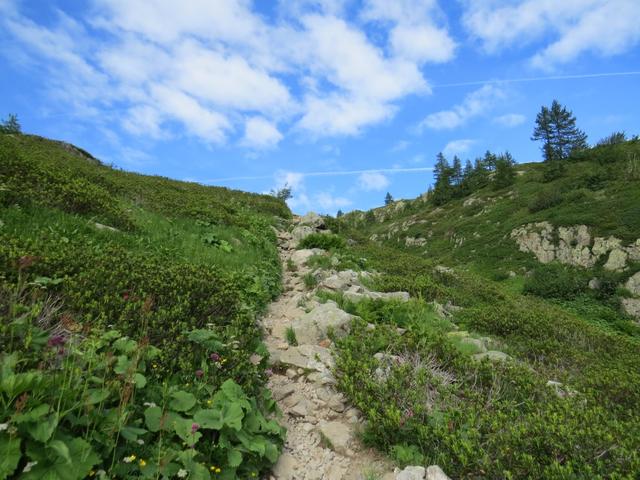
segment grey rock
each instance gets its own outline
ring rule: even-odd
[[[284,452],[280,457],[277,462],[274,466],[272,472],[277,480],[296,480],[296,473],[298,469],[298,462],[290,453]]]
[[[420,466],[410,466],[403,468],[405,469],[396,473],[396,480],[425,480],[426,471],[424,467]]]
[[[95,221],[94,225],[96,229],[104,231],[118,232],[121,231],[116,228],[109,226],[96,222]]]
[[[432,465],[427,468],[426,473],[425,480],[451,480],[438,465]]]
[[[601,281],[597,278],[593,278],[589,281],[588,286],[591,290],[599,290],[601,287]]]
[[[273,389],[272,391],[273,397],[276,401],[280,401],[292,394],[296,389],[294,384],[289,383]]]
[[[351,430],[348,425],[335,421],[330,422],[321,423],[319,427],[319,431],[322,437],[328,442],[328,446],[337,453],[344,455],[347,455],[352,439],[352,435]]]
[[[610,252],[608,259],[604,266],[605,269],[615,271],[619,271],[624,269],[628,258],[627,252],[619,248],[616,248]]]
[[[308,313],[297,319],[292,322],[292,327],[296,333],[296,337],[299,343],[316,345],[321,341],[327,338],[327,334],[329,330],[333,331],[338,338],[344,336],[349,332],[351,322],[354,317],[340,309],[335,302],[328,301],[327,303],[321,304]]]
[[[304,226],[308,226],[314,229],[322,229],[326,226],[324,220],[321,216],[314,212],[310,212],[305,215],[298,220],[298,225]]]
[[[636,318],[636,319],[640,320],[640,299],[630,298],[623,298],[622,301],[622,305],[625,312],[629,315]]]
[[[486,358],[492,362],[502,362],[512,359],[509,355],[503,352],[499,351],[495,351],[491,350],[486,352],[472,355],[472,358],[477,361],[481,361]]]
[[[316,233],[314,229],[308,226],[297,226],[291,231],[292,240],[294,247],[298,245],[301,240],[314,233]]]
[[[636,296],[640,296],[640,271],[631,276],[624,285],[624,286],[632,295]]]
[[[326,253],[323,249],[313,248],[315,249],[303,249],[294,251],[290,257],[292,262],[299,267],[305,264],[312,256],[317,255],[322,255]]]

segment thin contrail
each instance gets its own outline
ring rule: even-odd
[[[367,173],[397,173],[420,172],[433,171],[433,167],[416,167],[414,168],[386,168],[361,170],[341,171],[306,172],[290,172],[290,173],[304,177],[338,176],[353,175]],[[205,180],[204,183],[209,183],[230,181],[251,180],[259,180],[272,179],[280,174],[278,173],[272,175],[254,176],[243,176],[222,178]]]
[[[543,81],[576,79],[621,76],[629,76],[640,75],[640,71],[630,71],[628,72],[611,72],[586,74],[564,75],[537,77],[527,77],[507,79],[480,80],[476,81],[462,82],[443,84],[432,85],[432,88],[442,88],[468,86],[474,86],[487,84],[504,83],[517,83]]]

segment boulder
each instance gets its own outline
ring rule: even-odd
[[[629,292],[635,296],[640,296],[640,271],[631,276],[624,285],[624,286]]]
[[[301,240],[314,233],[315,231],[314,229],[308,226],[297,226],[292,230],[291,235],[294,245],[298,245]]]
[[[636,319],[640,320],[640,299],[630,298],[623,298],[622,301],[622,305],[625,312],[629,315],[636,318]]]
[[[424,238],[416,237],[406,237],[405,240],[405,246],[410,247],[420,247],[424,246],[427,242],[428,241]]]
[[[477,361],[481,361],[485,359],[485,358],[492,362],[503,362],[512,358],[504,352],[491,350],[489,351],[472,355],[472,358]]]
[[[424,467],[420,466],[409,466],[404,468],[404,470],[396,472],[395,480],[425,480],[426,471]]]
[[[340,309],[335,302],[329,301],[324,304],[320,304],[310,312],[297,319],[292,322],[292,328],[294,329],[298,343],[316,345],[321,341],[327,338],[328,331],[332,329],[337,337],[345,336],[349,332],[351,323],[353,316]]]
[[[349,289],[353,286],[360,286],[359,274],[352,270],[344,270],[330,276],[321,282],[320,287],[326,289],[338,292],[343,292]]]
[[[317,255],[322,255],[326,253],[324,249],[315,248],[313,249],[307,249],[297,250],[292,253],[291,258],[292,262],[298,266],[304,265],[312,256]]]
[[[337,453],[344,455],[348,455],[350,445],[352,441],[352,434],[349,426],[340,422],[333,421],[331,422],[324,422],[320,424],[319,431],[322,437],[328,444],[327,446]]]
[[[616,248],[610,252],[607,262],[605,263],[604,268],[608,270],[619,271],[625,268],[628,257],[628,253],[620,248]]]
[[[305,215],[298,220],[298,225],[302,226],[306,226],[310,227],[314,229],[324,229],[325,225],[324,219],[321,216],[314,212],[310,212]]]
[[[593,278],[589,281],[588,286],[591,290],[599,290],[601,287],[601,281],[597,278]]]
[[[284,452],[279,458],[277,463],[274,466],[272,472],[277,480],[293,480],[297,477],[296,473],[298,469],[298,463],[296,459],[288,452]]]
[[[426,473],[425,480],[451,480],[438,465],[433,465],[426,468]]]

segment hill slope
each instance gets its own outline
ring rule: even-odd
[[[0,350],[2,358],[0,423],[1,479],[23,470],[22,478],[82,478],[106,471],[116,478],[188,476],[192,478],[251,478],[275,462],[285,434],[277,423],[268,419],[275,407],[265,387],[266,352],[255,319],[280,289],[280,270],[273,224],[292,216],[284,203],[272,197],[118,171],[101,164],[88,153],[70,145],[28,135],[0,135]]]
[[[352,291],[324,294],[346,310],[362,318],[345,338],[337,340],[337,374],[340,388],[368,419],[364,438],[390,454],[401,464],[438,464],[453,478],[634,478],[640,470],[639,444],[640,424],[640,343],[638,323],[621,309],[621,299],[631,299],[639,268],[635,250],[640,233],[640,188],[638,172],[638,141],[593,149],[568,164],[563,175],[543,182],[543,164],[517,165],[521,172],[512,186],[496,191],[486,188],[436,208],[425,198],[396,203],[370,212],[355,212],[338,219],[324,219],[341,240],[325,235],[305,237],[303,246],[329,248],[329,253],[311,258],[307,264],[360,269],[380,273],[367,281],[372,291],[410,291],[412,300],[406,303],[363,300]],[[530,237],[517,235],[520,227],[544,222]],[[588,282],[597,277],[599,286],[590,290]]]

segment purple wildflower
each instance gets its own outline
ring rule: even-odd
[[[56,347],[61,346],[65,344],[65,338],[61,335],[54,335],[48,339],[48,346],[51,347]]]
[[[196,370],[195,374],[197,378],[202,378],[204,375],[204,371],[200,369]]]
[[[215,362],[218,362],[220,359],[221,358],[219,354],[214,352],[210,355],[210,359]]]
[[[195,423],[193,423],[191,427],[191,432],[194,433],[200,428],[199,424]]]

